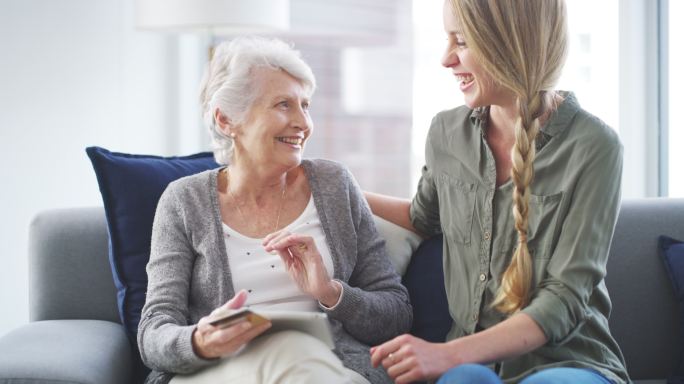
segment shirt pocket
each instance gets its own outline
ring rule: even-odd
[[[528,228],[528,248],[533,258],[538,258],[547,259],[551,257],[551,251],[556,231],[560,205],[562,196],[562,191],[551,195],[530,195],[529,205]]]
[[[440,214],[440,220],[442,224],[444,235],[456,242],[463,244],[469,244],[471,240],[471,236],[476,200],[477,185],[468,183],[446,174],[441,174],[438,178],[437,182]]]

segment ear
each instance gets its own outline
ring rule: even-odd
[[[214,118],[217,125],[220,130],[227,136],[234,137],[234,132],[232,132],[232,124],[229,118],[222,113],[219,108],[216,108],[214,112]]]

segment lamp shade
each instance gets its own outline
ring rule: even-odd
[[[191,32],[208,31],[215,35],[266,32],[275,32],[289,29],[289,0],[136,0],[136,17],[137,27],[141,29],[175,32]]]

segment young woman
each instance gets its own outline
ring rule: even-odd
[[[623,383],[629,381],[620,349],[607,328],[610,302],[604,281],[609,246],[619,206],[623,149],[614,131],[597,118],[582,110],[573,94],[554,90],[567,53],[566,10],[563,0],[445,0],[443,19],[448,41],[442,64],[457,78],[467,105],[438,114],[433,120],[426,144],[426,162],[416,195],[411,202],[368,193],[367,198],[374,213],[424,235],[443,234],[445,282],[453,324],[446,343],[430,343],[405,334],[371,349],[372,364],[384,366],[397,383],[439,378],[439,383]]]

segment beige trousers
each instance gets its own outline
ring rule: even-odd
[[[251,342],[239,353],[215,365],[189,375],[176,375],[169,384],[233,384],[237,383],[262,384],[304,384],[308,383],[353,384],[370,384],[365,378],[356,372],[344,367],[341,361],[324,343],[309,335],[295,331],[283,331],[259,337]]]

